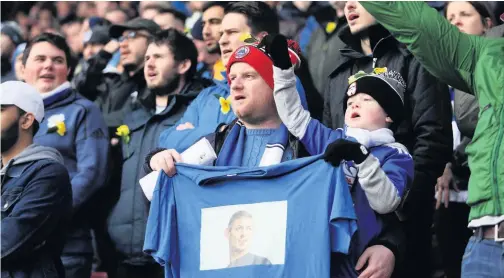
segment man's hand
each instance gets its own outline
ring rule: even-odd
[[[362,271],[358,278],[388,278],[392,275],[395,265],[395,257],[392,251],[384,246],[380,245],[373,245],[375,246],[368,247],[360,257],[357,263],[356,268],[357,271]],[[362,267],[367,266],[364,268]]]
[[[449,205],[449,195],[450,184],[452,184],[454,189],[458,192],[459,190],[457,186],[453,181],[453,174],[451,168],[451,163],[447,163],[442,176],[437,179],[437,182],[435,187],[437,199],[436,204],[436,209],[440,209],[439,208],[443,202],[446,209]]]
[[[103,50],[111,54],[115,53],[119,48],[119,42],[116,40],[111,40],[104,46]]]
[[[186,122],[186,123],[178,125],[176,128],[177,131],[179,131],[187,129],[194,129],[194,127],[190,122]]]
[[[154,155],[151,159],[149,164],[151,169],[154,171],[163,170],[170,178],[176,174],[175,163],[182,162],[182,159],[180,155],[177,151],[173,149],[168,149],[170,150],[165,150]]]
[[[324,156],[324,160],[334,166],[338,166],[342,160],[353,161],[358,164],[362,163],[366,159],[369,154],[369,152],[365,146],[359,143],[342,139],[339,139],[328,145],[325,151]]]

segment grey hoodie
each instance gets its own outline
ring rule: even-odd
[[[22,164],[27,162],[40,160],[43,159],[51,159],[56,161],[64,165],[64,161],[62,156],[56,149],[49,147],[42,146],[35,144],[31,144],[15,157],[8,161],[6,165],[2,165],[2,167],[0,171],[0,175],[3,176],[7,171],[10,166]]]

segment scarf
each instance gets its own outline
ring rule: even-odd
[[[61,96],[68,94],[67,93],[71,92],[71,86],[70,82],[66,81],[56,88],[51,91],[46,93],[42,93],[43,102],[46,107],[59,100],[63,98],[65,98]]]
[[[372,148],[373,147],[395,142],[395,139],[391,130],[387,128],[383,128],[372,131],[367,130],[359,128],[346,127],[345,133],[347,137],[351,137],[355,138],[358,142],[368,148]]]
[[[230,131],[223,144],[220,152],[216,161],[216,166],[241,166],[246,137],[246,127],[239,121],[237,121]],[[259,166],[268,166],[280,163],[288,143],[288,138],[289,134],[285,125],[281,124],[279,128],[270,136],[267,143],[262,157]]]

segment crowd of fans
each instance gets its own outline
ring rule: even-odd
[[[180,154],[202,138],[208,138],[217,153],[216,166],[266,166],[311,155],[324,154],[324,159],[336,167],[344,159],[348,183],[362,189],[366,205],[357,205],[358,189],[351,191],[355,202],[358,228],[370,228],[364,220],[371,214],[378,228],[368,239],[359,234],[349,260],[355,269],[340,271],[341,256],[331,255],[331,277],[504,277],[504,206],[504,106],[504,5],[500,2],[441,2],[386,4],[335,1],[325,2],[298,1],[286,2],[111,1],[2,2],[1,46],[2,166],[2,277],[91,277],[102,271],[110,277],[168,277],[164,268],[144,251],[150,204],[138,181],[152,171],[162,171],[172,177],[176,172],[175,162],[183,162]],[[289,137],[277,160],[270,158],[267,150],[282,126]],[[375,117],[373,124],[359,124],[357,118]],[[487,242],[486,249],[477,247],[478,242]],[[241,132],[247,132],[243,143]],[[377,106],[368,103],[376,99]]]

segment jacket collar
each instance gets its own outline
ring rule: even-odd
[[[48,97],[43,100],[45,109],[50,109],[55,107],[62,106],[71,102],[76,98],[76,94],[70,86],[62,86],[66,84],[64,83],[59,87],[54,90],[56,91],[50,92],[51,96]]]
[[[383,56],[392,49],[398,49],[405,56],[410,55],[409,51],[402,45],[382,26],[377,24],[373,26],[369,27],[370,41],[373,52],[372,54],[373,58],[379,58]],[[359,36],[351,34],[349,26],[345,24],[338,32],[338,36],[345,46],[339,50],[342,55],[334,67],[334,69],[330,76],[334,76],[340,67],[356,59],[360,59],[366,57],[361,48]]]

